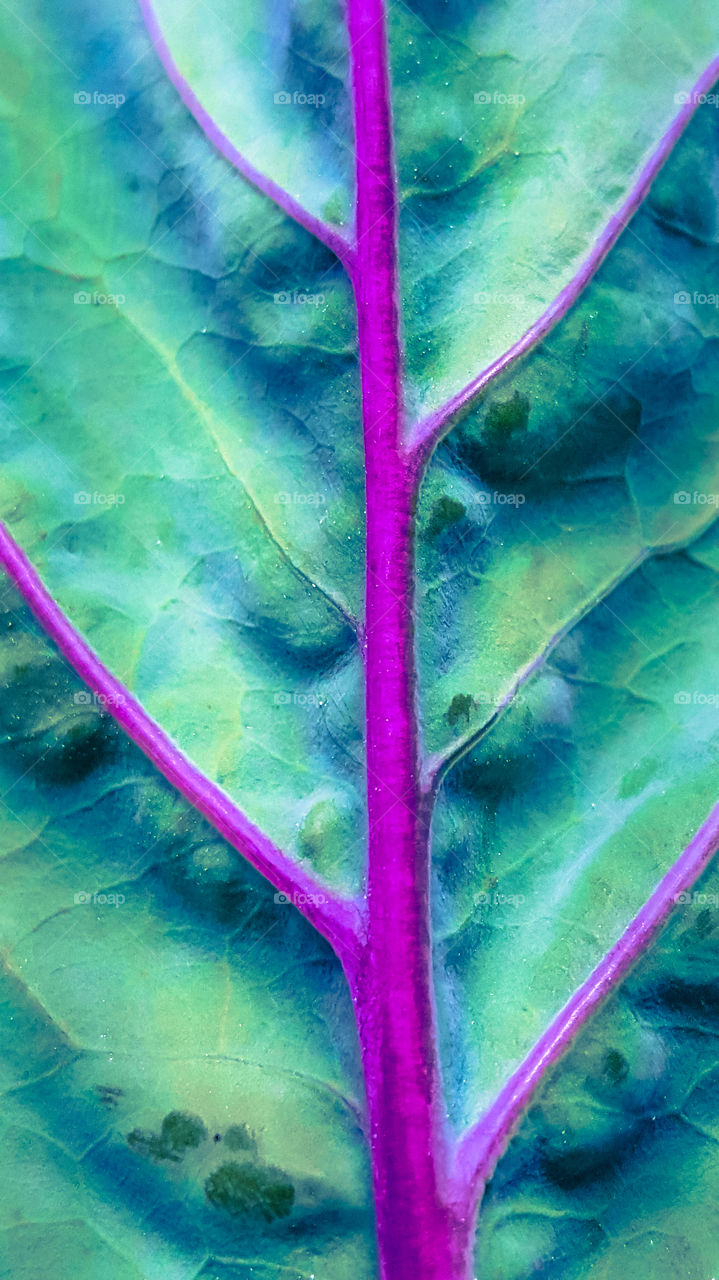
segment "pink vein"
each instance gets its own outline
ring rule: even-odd
[[[49,636],[85,683],[103,699],[104,707],[163,774],[242,856],[280,892],[288,897],[340,955],[349,956],[356,950],[360,931],[360,911],[355,901],[339,897],[329,887],[296,864],[245,816],[228,795],[192,763],[94,653],[47,591],[36,571],[4,525],[0,521],[0,562]]]
[[[367,949],[361,971],[351,979],[365,1079],[375,1201],[380,1276],[385,1280],[444,1280],[456,1272],[449,1261],[453,1243],[449,1209],[444,1203],[447,1144],[435,1026],[429,909],[430,869],[429,831],[420,790],[414,640],[413,475],[403,450],[403,398],[397,251],[397,201],[386,6],[384,0],[349,0],[346,7],[351,55],[353,110],[356,142],[357,254],[352,279],[356,297],[366,471],[366,580],[364,633],[368,838],[367,903]]]
[[[350,244],[338,230],[313,215],[280,186],[256,169],[237,149],[202,105],[187,81],[180,72],[167,43],[151,0],[138,0],[147,29],[159,59],[167,75],[177,90],[182,100],[208,138],[218,150],[240,173],[244,178],[277,204],[282,210],[323,243],[343,261],[349,260],[352,252]]]
[[[515,1124],[550,1065],[556,1061],[599,1005],[626,974],[665,922],[677,901],[697,880],[719,847],[719,809],[717,805],[615,945],[611,948],[542,1035],[486,1113],[466,1134],[459,1144],[456,1165],[457,1182],[474,1205],[508,1142]]]
[[[642,169],[618,212],[611,217],[599,235],[590,252],[574,276],[531,327],[507,350],[450,399],[414,427],[407,445],[419,460],[426,461],[434,448],[448,430],[450,420],[496,377],[507,369],[545,337],[578,299],[645,198],[654,180],[688,125],[701,101],[719,77],[719,56],[710,63],[687,96],[688,100],[682,107]]]

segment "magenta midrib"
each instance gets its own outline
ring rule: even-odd
[[[429,836],[420,784],[413,606],[413,531],[416,478],[404,451],[402,352],[398,268],[397,200],[386,23],[383,0],[347,0],[356,156],[357,242],[351,275],[356,299],[366,482],[366,585],[364,634],[368,829],[367,904],[368,954],[364,973],[352,984],[365,1073],[381,1276],[405,1276],[416,1270],[434,1280],[446,1250],[448,1159],[434,999],[429,906]],[[397,1212],[403,1215],[402,1231],[398,1230]]]
[[[77,672],[95,692],[119,700],[107,709],[156,766],[253,866],[281,891],[324,901],[298,903],[298,909],[331,944],[351,975],[366,937],[366,906],[356,899],[345,899],[278,849],[207,776],[190,761],[101,662],[44,587],[39,576],[7,530],[0,525],[0,560],[42,625]],[[644,951],[669,914],[677,895],[693,885],[719,845],[719,810],[717,806],[621,936],[535,1044],[487,1112],[457,1143],[453,1171],[457,1194],[471,1200],[490,1171],[539,1081],[600,1003]],[[368,472],[391,457],[398,474],[416,490],[431,452],[453,419],[496,377],[540,342],[579,297],[646,194],[692,116],[700,98],[719,76],[719,57],[701,75],[690,96],[643,167],[619,211],[612,216],[574,277],[532,327],[506,352],[412,431],[403,456],[399,438],[389,439],[374,405],[364,406]],[[140,0],[148,29],[163,66],[200,127],[241,174],[340,257],[352,277],[360,307],[380,286],[375,273],[383,270],[393,292],[394,341],[399,361],[399,305],[397,295],[396,242],[391,267],[370,260],[371,220],[360,221],[358,246],[351,246],[340,233],[304,210],[298,202],[258,171],[234,147],[210,117],[176,67],[149,0]],[[356,132],[358,207],[376,176],[364,147],[372,140],[363,132],[361,120]],[[393,170],[387,60],[378,69],[378,90],[387,100],[385,158]],[[349,13],[376,9],[379,21],[384,21],[383,0],[350,0]],[[360,363],[364,361],[363,347],[377,339],[371,315],[361,340]],[[417,713],[413,707],[414,724],[405,727],[415,742],[418,734]],[[436,1071],[436,1041],[432,1046],[427,1070]],[[414,534],[410,516],[405,530],[408,547]],[[394,178],[385,167],[395,203]],[[389,380],[401,378],[398,366]]]

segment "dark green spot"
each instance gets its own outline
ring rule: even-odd
[[[656,771],[658,762],[656,758],[650,757],[634,766],[622,779],[619,790],[619,798],[629,798],[641,792],[652,778]]]
[[[183,1152],[189,1148],[196,1148],[207,1138],[207,1131],[201,1119],[195,1115],[179,1111],[172,1111],[164,1118],[161,1128],[161,1139],[165,1146],[176,1152]]]
[[[150,1130],[134,1129],[127,1137],[127,1142],[131,1149],[142,1155],[155,1160],[167,1160],[180,1163],[181,1156],[170,1149],[157,1134]]]
[[[606,1052],[604,1057],[602,1069],[604,1074],[612,1084],[617,1084],[626,1078],[629,1070],[627,1061],[623,1054],[616,1049],[611,1049]]]
[[[206,1179],[205,1188],[207,1198],[212,1205],[234,1217],[259,1215],[269,1222],[289,1215],[294,1202],[294,1187],[280,1170],[248,1163],[232,1162],[221,1166]]]
[[[589,341],[590,329],[589,321],[584,319],[581,326],[580,333],[574,348],[572,357],[575,368],[577,363],[586,356]]]
[[[246,1124],[232,1125],[225,1131],[224,1140],[229,1149],[234,1151],[243,1150],[257,1152],[257,1142],[254,1134]]]
[[[528,398],[516,390],[510,400],[502,402],[498,401],[491,404],[486,415],[485,426],[485,433],[488,441],[506,442],[507,438],[525,430],[528,424],[530,411],[530,402]]]
[[[102,1085],[95,1085],[95,1091],[99,1097],[101,1102],[110,1107],[117,1107],[119,1099],[123,1096],[123,1089]]]
[[[544,1160],[545,1170],[550,1180],[564,1191],[568,1192],[579,1189],[588,1184],[610,1176],[615,1169],[617,1161],[626,1156],[631,1140],[625,1136],[622,1140],[599,1145],[595,1147],[590,1145],[572,1147],[560,1154],[545,1154]]]
[[[446,495],[434,503],[426,530],[426,535],[429,540],[434,540],[449,527],[457,522],[466,515],[466,507],[460,502]]]
[[[64,785],[80,782],[107,760],[113,749],[112,737],[102,720],[93,719],[89,723],[81,722],[72,726],[59,742],[46,752],[38,765],[38,772],[44,780]]]
[[[713,911],[709,908],[705,908],[699,912],[695,922],[695,929],[697,934],[702,938],[706,937],[716,928]]]
[[[482,758],[470,757],[460,762],[456,769],[452,786],[487,804],[494,810],[505,799],[515,793],[537,774],[537,758],[532,754],[507,756],[500,754]]]
[[[154,1160],[167,1160],[180,1163],[188,1149],[197,1148],[207,1137],[207,1131],[201,1119],[195,1115],[179,1111],[174,1111],[167,1114],[162,1122],[160,1135],[150,1130],[135,1129],[127,1137],[128,1145],[134,1150]]]
[[[455,726],[461,718],[465,718],[468,725],[470,719],[471,713],[476,705],[471,695],[465,694],[455,694],[446,713],[446,717],[447,721],[450,726]]]

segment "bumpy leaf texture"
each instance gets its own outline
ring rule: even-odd
[[[162,70],[135,2],[10,0],[1,8],[0,515],[78,630],[180,747],[287,851],[346,893],[361,890],[366,842],[361,652],[363,493],[359,376],[351,286],[335,256],[237,175],[199,129]],[[719,503],[718,110],[711,99],[701,107],[644,204],[577,305],[546,340],[474,402],[430,462],[418,507],[418,645],[423,743],[445,772],[434,820],[435,984],[448,1113],[461,1126],[489,1103],[553,1016],[637,911],[719,796]],[[54,650],[11,587],[3,584],[0,620],[0,933],[3,1042],[0,1276],[13,1280],[311,1280],[374,1280],[377,1269],[361,1075],[350,998],[332,950],[161,778]],[[519,338],[570,278],[719,43],[716,6],[697,0],[689,16],[670,0],[530,4],[418,0],[390,5],[404,337],[411,415],[431,412]],[[480,1215],[476,1267],[483,1280],[710,1277],[717,1271],[719,878],[710,871],[630,978],[554,1069],[497,1170]],[[227,136],[312,213],[345,232],[351,221],[354,164],[344,15],[334,3],[162,0],[156,10],[177,65]]]

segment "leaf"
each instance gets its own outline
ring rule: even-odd
[[[717,779],[719,675],[714,640],[719,611],[716,580],[719,467],[713,441],[716,387],[704,375],[715,323],[700,304],[684,317],[671,292],[677,278],[695,287],[716,268],[716,245],[697,241],[674,208],[685,180],[702,190],[700,160],[707,137],[716,138],[715,111],[701,113],[655,191],[576,311],[451,437],[429,474],[424,495],[425,528],[437,510],[437,493],[462,497],[466,512],[434,538],[424,533],[423,564],[432,575],[424,603],[425,731],[430,744],[448,750],[488,728],[487,737],[449,774],[435,813],[437,972],[453,1106],[464,1121],[491,1100],[550,1020],[627,925],[715,802]],[[492,433],[492,405],[510,406],[493,428],[513,438],[510,411],[527,400],[533,407],[503,454]],[[544,662],[512,699],[511,690],[524,668],[544,655]],[[496,501],[515,485],[527,502],[511,507]],[[496,721],[497,707],[508,693],[510,709]],[[569,397],[561,416],[555,411],[559,394]],[[625,286],[642,283],[639,297]]]
[[[719,591],[712,561],[718,544],[714,531],[699,544],[694,557],[679,553],[644,567],[560,645],[546,669],[485,743],[456,767],[435,814],[440,899],[438,975],[449,1025],[447,1054],[461,1114],[487,1103],[557,1010],[626,926],[713,804],[717,781],[719,675],[713,639],[719,615]],[[453,1011],[471,1009],[470,1024]]]
[[[553,0],[539,12],[416,0],[390,10],[391,116],[380,3],[348,3],[349,45],[342,8],[295,0],[273,5],[103,4],[72,0],[58,13],[14,0],[4,9],[0,136],[7,186],[0,200],[0,517],[30,561],[15,577],[30,598],[41,582],[74,631],[210,791],[217,783],[277,846],[276,893],[157,775],[8,592],[0,641],[1,996],[7,1029],[0,1212],[12,1275],[237,1280],[275,1276],[455,1280],[467,1272],[473,1196],[507,1134],[489,1112],[482,1158],[467,1172],[458,1139],[506,1085],[656,888],[717,800],[717,321],[716,111],[712,93],[580,302],[551,333],[456,412],[445,402],[522,337],[635,205],[686,122],[717,40],[714,10],[632,0],[582,9]],[[694,1236],[714,1135],[712,1046],[686,1071],[696,1041],[713,1036],[711,917],[703,903],[683,942],[675,924],[626,987],[555,1072],[498,1171],[483,1212],[477,1274],[508,1280],[538,1269],[564,1276],[701,1274],[713,1267],[711,1233]],[[279,891],[310,864],[339,918],[329,948]],[[421,415],[438,409],[455,428],[423,472]],[[411,584],[413,500],[417,498],[417,586]]]
[[[547,1080],[523,1126],[499,1166],[484,1205],[484,1231],[480,1227],[476,1272],[490,1280],[518,1280],[532,1271],[550,1267],[559,1280],[590,1274],[605,1280],[616,1280],[636,1265],[654,1280],[667,1280],[679,1273],[691,1278],[715,1274],[718,1259],[713,1192],[716,1180],[717,1076],[716,935],[719,880],[715,868],[698,883],[657,944]]]
[[[557,0],[532,17],[510,5],[464,6],[426,1],[390,7],[394,115],[400,188],[403,310],[409,374],[417,407],[434,408],[517,340],[566,283],[677,111],[677,95],[687,92],[716,50],[716,21],[710,4],[694,6],[689,24],[670,2],[579,7]],[[199,31],[193,6],[161,0],[156,10],[178,68],[232,143],[313,212],[340,223],[345,220],[352,140],[347,93],[346,45],[339,6],[317,8],[310,0],[288,4],[271,32],[260,6],[245,4],[242,14],[227,0],[206,13]],[[276,93],[293,101],[273,102]],[[576,109],[591,100],[592,111]]]
[[[12,1275],[34,1280],[53,1273],[90,1279],[103,1266],[123,1279],[202,1275],[207,1258],[223,1257],[226,1277],[247,1277],[250,1263],[309,1274],[330,1256],[337,1279],[371,1272],[373,1248],[365,1149],[356,1111],[359,1093],[351,1010],[339,968],[327,945],[181,801],[98,707],[83,702],[84,690],[6,588],[0,635],[2,897],[0,905],[0,1000],[6,1037],[0,1086],[3,1095],[1,1205],[4,1259]],[[243,1169],[237,1188],[226,1170]]]
[[[686,94],[716,51],[716,15],[709,4],[694,5],[690,22],[669,0],[625,0],[620,4],[579,6],[556,0],[532,11],[514,4],[463,5],[432,0],[391,6],[391,50],[402,216],[403,309],[408,368],[417,406],[433,409],[512,345],[568,282],[609,217],[619,207],[632,180],[676,113],[677,94]]]
[[[353,191],[353,149],[351,111],[346,87],[349,74],[343,8],[338,4],[320,4],[315,0],[293,0],[274,11],[271,23],[263,5],[253,0],[240,9],[229,0],[221,0],[205,12],[198,30],[197,10],[186,0],[176,5],[164,0],[154,10],[178,68],[216,124],[256,168],[286,189],[314,214],[339,224],[350,220]]]
[[[714,367],[718,324],[715,306],[675,301],[683,293],[707,297],[717,258],[715,199],[703,160],[719,139],[715,109],[700,111],[647,201],[575,309],[515,372],[498,379],[440,449],[424,483],[420,516],[421,658],[424,680],[424,724],[429,750],[444,752],[470,732],[478,732],[522,672],[583,615],[649,556],[691,544],[716,518],[717,463],[713,437],[718,396]],[[476,702],[462,721],[453,724],[448,711],[458,691],[469,692]],[[690,225],[683,224],[681,203],[688,184],[697,198]],[[439,511],[452,502],[451,519],[438,529]]]
[[[358,862],[356,848],[342,848],[349,830],[361,830],[358,658],[351,616],[359,607],[362,518],[354,338],[349,286],[334,258],[252,191],[211,150],[146,54],[134,5],[126,4],[111,26],[107,10],[71,5],[59,40],[91,91],[126,96],[120,107],[74,101],[73,81],[22,27],[5,17],[21,68],[35,62],[38,89],[5,119],[11,223],[29,229],[0,265],[5,325],[0,346],[4,408],[0,514],[30,554],[50,589],[99,654],[184,750],[284,846],[312,857],[318,821],[325,836],[322,871],[352,884]],[[61,199],[51,196],[57,171],[63,172]],[[341,734],[349,749],[339,757],[334,744]],[[32,165],[32,190],[22,179]]]

